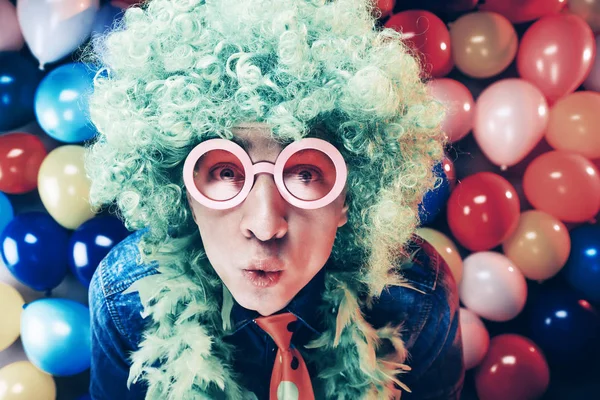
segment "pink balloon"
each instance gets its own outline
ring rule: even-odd
[[[549,116],[547,103],[541,91],[532,84],[522,79],[516,78],[510,78],[497,81],[485,89],[477,99],[474,118],[473,134],[479,146],[486,156],[495,164],[505,168],[516,164],[524,158],[538,143],[542,138],[548,123]]]
[[[508,321],[514,318],[523,310],[527,296],[527,284],[524,276],[514,263],[501,253],[489,251],[473,253],[463,260],[463,277],[459,287],[459,293],[460,299],[464,305],[479,316],[488,320],[500,322]]]
[[[443,130],[451,142],[455,142],[461,139],[469,133],[473,127],[474,105],[474,100],[472,95],[465,85],[453,79],[448,78],[432,79],[428,84],[430,93],[447,107],[445,118],[442,125]]]
[[[583,83],[583,86],[588,90],[600,92],[600,35],[595,37],[596,43],[596,49],[595,56],[591,70],[589,74]]]
[[[558,99],[578,88],[589,74],[595,57],[596,47],[593,32],[587,23],[579,16],[567,14],[559,14],[542,18],[529,27],[522,38],[517,55],[517,68],[520,76],[536,85],[545,95],[550,105]]]
[[[462,334],[463,356],[466,370],[470,369],[479,365],[484,358],[489,348],[490,338],[489,334],[484,324],[478,316],[473,312],[466,308],[461,307],[459,314],[459,322]]]
[[[0,0],[0,52],[5,51],[20,51],[24,45],[24,39],[18,21],[15,6],[7,0]]]

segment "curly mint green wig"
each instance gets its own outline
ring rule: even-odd
[[[151,0],[138,7],[129,8],[117,29],[94,41],[93,61],[105,68],[97,75],[90,103],[91,117],[99,134],[86,153],[86,167],[92,183],[90,197],[93,205],[115,204],[128,229],[149,228],[140,246],[144,256],[192,276],[202,289],[201,299],[225,296],[217,276],[208,263],[199,233],[187,203],[182,174],[185,157],[199,142],[216,137],[231,139],[234,126],[242,122],[264,122],[270,125],[273,139],[285,144],[315,134],[337,146],[348,165],[348,223],[338,229],[327,270],[341,289],[328,283],[327,297],[342,299],[335,323],[334,346],[352,343],[363,353],[372,348],[369,330],[355,309],[357,299],[378,296],[387,284],[403,284],[401,275],[390,274],[418,222],[418,205],[425,192],[434,186],[433,165],[443,157],[442,106],[429,95],[420,77],[420,65],[396,31],[377,27],[374,4],[365,0]],[[344,390],[359,390],[367,378],[380,383],[387,379],[365,359],[355,366],[344,366],[344,380],[356,373],[356,378]],[[154,320],[174,325],[165,315],[173,311],[174,305],[154,309]],[[322,371],[330,368],[330,376],[336,376],[333,361],[323,359]],[[206,318],[211,329],[219,330],[220,316]],[[174,299],[190,288],[183,283],[171,292]],[[161,393],[159,378],[153,377],[153,394]],[[170,378],[182,380],[190,373],[182,369]],[[232,380],[213,379],[220,388],[226,381],[232,394]],[[216,301],[206,306],[206,314],[219,309]],[[226,359],[231,352],[220,343],[218,350]],[[345,329],[351,320],[358,324],[357,330]],[[191,293],[183,303],[189,304],[193,301]],[[337,390],[328,383],[327,394]],[[178,399],[177,394],[174,388],[169,394]],[[187,318],[199,310],[184,313]]]
[[[315,126],[324,126],[327,139],[340,150],[348,166],[349,222],[339,230],[332,251],[333,264],[343,269],[357,268],[364,272],[360,277],[375,295],[382,290],[381,270],[388,271],[418,222],[418,202],[434,182],[431,166],[443,156],[440,104],[431,98],[420,78],[419,64],[402,42],[400,33],[390,29],[376,29],[372,3],[362,0],[150,0],[141,8],[128,8],[121,26],[95,45],[106,74],[97,77],[90,103],[91,117],[100,135],[89,149],[85,163],[92,182],[90,197],[95,206],[115,202],[129,229],[150,228],[145,253],[153,253],[174,237],[194,236],[192,252],[201,250],[202,244],[187,203],[182,176],[183,163],[190,150],[201,141],[215,137],[232,138],[231,128],[241,121],[269,122],[274,139],[284,142],[309,136]]]

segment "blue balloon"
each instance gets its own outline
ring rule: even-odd
[[[69,265],[72,271],[82,284],[88,288],[94,272],[101,261],[115,245],[127,237],[129,232],[120,220],[114,217],[108,216],[100,216],[91,219],[83,223],[73,233],[69,242],[68,253]]]
[[[108,3],[104,4],[96,14],[92,27],[91,36],[102,35],[111,30],[122,18],[124,14],[125,10],[117,6]]]
[[[444,208],[450,195],[450,183],[443,169],[443,163],[438,163],[434,168],[434,172],[435,176],[441,179],[441,183],[435,188],[427,192],[419,206],[419,216],[421,225],[425,225],[431,223]]]
[[[92,400],[89,394],[85,394],[77,398],[77,400]]]
[[[50,72],[41,82],[35,96],[35,111],[39,124],[48,135],[59,141],[67,143],[76,143],[85,141],[94,137],[97,133],[90,119],[88,97],[93,91],[93,80],[96,72],[90,65],[82,63],[70,63],[61,66]]]
[[[77,374],[89,368],[91,363],[91,346],[90,313],[88,307],[69,299],[51,298],[45,298],[26,304],[21,315],[21,338],[24,350],[29,360],[41,370],[55,376],[69,376]]]
[[[6,227],[0,236],[0,253],[4,262],[13,276],[19,281],[35,290],[42,291],[49,290],[59,285],[65,277],[68,271],[67,257],[68,231],[57,223],[49,214],[41,212],[29,212],[16,215]]]
[[[14,212],[12,205],[7,197],[4,193],[0,192],[0,235],[4,229],[13,218]]]
[[[18,128],[35,119],[34,108],[34,99],[37,88],[44,75],[35,65],[24,57],[18,52],[0,52],[0,131],[6,131]]]
[[[549,362],[557,366],[566,365],[572,368],[578,365],[582,365],[582,361],[592,357],[597,357],[600,349],[600,317],[596,309],[586,300],[570,289],[556,287],[542,290],[530,300],[529,323],[530,333],[529,337],[542,348]]]
[[[569,284],[583,295],[587,299],[594,302],[600,302],[600,226],[592,225],[586,225],[575,228],[570,232],[571,242],[571,250],[568,261],[564,268],[564,273]]]

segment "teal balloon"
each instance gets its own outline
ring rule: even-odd
[[[7,197],[4,193],[0,192],[0,237],[3,231],[6,226],[10,223],[14,216],[14,211],[12,205]]]
[[[36,366],[43,371],[54,376],[71,376],[82,372],[89,368],[91,363],[91,344],[90,315],[88,307],[69,299],[53,298],[43,298],[24,305],[21,317],[21,339],[27,358]]]
[[[66,143],[79,143],[93,138],[97,132],[90,118],[88,96],[93,93],[93,81],[96,71],[92,66],[84,63],[68,63],[53,70],[43,79],[38,88],[35,97],[35,112],[38,123],[47,134],[57,140]]]

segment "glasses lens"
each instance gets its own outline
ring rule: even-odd
[[[336,170],[333,161],[323,152],[313,149],[305,149],[294,153],[287,161],[283,170],[283,181],[286,188],[292,195],[301,200],[308,201],[318,200],[326,196],[332,189],[336,181]],[[197,188],[205,197],[215,201],[227,201],[239,194],[243,187],[246,179],[244,167],[240,160],[232,153],[226,150],[211,150],[202,155],[197,162],[194,171],[194,181]]]
[[[197,162],[194,171],[194,180],[197,188],[203,195],[212,200],[217,201],[225,201],[234,197],[240,192],[244,185],[245,179],[245,174],[243,166],[241,162],[235,155],[228,151],[224,150],[211,150],[202,155]]]
[[[287,190],[298,199],[306,201],[311,201],[318,200],[326,196],[332,189],[336,181],[336,171],[334,163],[329,156],[321,151],[313,149],[305,149],[294,153],[287,161],[284,167],[283,174],[283,181]]]

